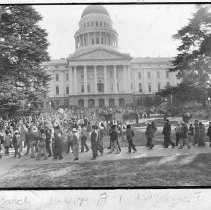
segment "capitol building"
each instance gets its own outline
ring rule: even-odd
[[[49,84],[49,96],[55,107],[64,106],[64,107],[77,106],[81,107],[108,106],[123,106],[127,104],[131,104],[146,96],[153,97],[155,93],[169,85],[174,86],[178,83],[175,73],[168,72],[170,62],[170,58],[164,58],[160,57],[154,58],[132,58],[129,54],[118,51],[118,32],[114,29],[112,21],[106,8],[100,5],[92,5],[86,7],[81,16],[79,24],[79,28],[75,33],[74,37],[75,41],[75,52],[68,57],[43,63],[44,68],[51,77]]]

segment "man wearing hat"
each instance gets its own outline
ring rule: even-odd
[[[77,161],[79,157],[79,134],[76,128],[73,128],[72,131],[73,134],[72,139],[72,146],[73,152],[75,159],[74,157],[74,161]]]
[[[99,144],[98,139],[98,135],[97,128],[94,124],[92,127],[91,136],[91,147],[93,154],[92,160],[95,160],[97,156],[97,151],[99,150],[102,156],[103,154],[103,150],[101,146]]]
[[[118,140],[118,134],[116,130],[114,129],[116,129],[116,125],[112,125],[111,128],[110,137],[111,145],[110,152],[108,153],[112,153],[114,150],[115,148],[116,150],[116,154],[119,154],[120,152],[117,142]]]
[[[59,124],[55,123],[57,124],[54,124],[54,133],[52,141],[52,150],[54,159],[55,159],[59,158],[60,160],[63,159],[62,152],[62,135],[60,129]]]
[[[21,157],[22,147],[22,143],[20,138],[20,134],[18,130],[17,129],[14,133],[13,139],[12,141],[15,152],[14,154],[14,158],[16,158],[17,154],[19,158]]]

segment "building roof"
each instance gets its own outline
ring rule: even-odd
[[[133,63],[160,63],[172,61],[174,59],[171,57],[136,57],[138,58],[134,58],[130,61]]]
[[[60,58],[62,59],[53,59],[49,61],[41,63],[43,64],[41,65],[64,65],[68,63],[66,59],[64,58]]]
[[[86,7],[83,12],[81,16],[82,17],[89,14],[95,13],[102,14],[106,15],[110,17],[108,12],[106,8],[101,5],[91,5],[87,7]]]

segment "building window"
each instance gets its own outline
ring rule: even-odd
[[[90,85],[87,85],[87,91],[90,93],[91,92]]]
[[[104,43],[104,39],[102,37],[101,39],[101,43],[103,44]]]
[[[106,26],[106,22],[104,22],[104,26]]]
[[[96,20],[96,26],[98,26],[98,22]]]
[[[84,85],[81,85],[81,92],[84,93]]]
[[[166,74],[166,78],[169,78],[169,72],[167,70]]]
[[[160,83],[158,83],[158,91],[160,91],[161,87]]]
[[[87,24],[88,28],[89,26],[89,21]]]
[[[91,23],[92,27],[93,25],[93,20]]]
[[[92,38],[92,45],[94,45],[94,38]]]
[[[83,73],[82,75],[81,73],[81,79],[85,78],[84,77]]]
[[[170,83],[168,81],[166,86],[169,87],[170,85]]]
[[[100,26],[102,26],[102,22],[100,22]]]
[[[60,103],[60,102],[61,101],[57,100],[55,102],[58,107]]]
[[[110,72],[110,76],[112,79],[113,75],[112,71],[110,71]]]
[[[157,78],[160,78],[160,72],[157,72]]]
[[[58,69],[58,65],[57,65],[54,67]]]
[[[96,38],[96,44],[99,44],[99,40],[100,39]]]
[[[57,85],[56,90],[56,95],[59,95],[59,87]]]
[[[139,83],[139,91],[141,94],[142,90],[142,85],[143,84]]]
[[[66,94],[70,95],[69,94],[69,87],[66,87]]]
[[[152,77],[151,76],[150,72],[148,72],[148,78]]]
[[[139,79],[141,79],[141,72],[139,72],[138,75]]]
[[[69,74],[66,74],[66,81],[70,80],[69,79]]]
[[[85,24],[84,22],[84,26],[85,28]]]
[[[148,86],[148,91],[151,92],[151,83],[149,83]]]
[[[59,81],[59,74],[56,74],[56,81]]]

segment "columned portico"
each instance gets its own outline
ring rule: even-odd
[[[107,66],[104,65],[103,67],[104,69],[104,93],[107,93]]]
[[[97,86],[97,67],[98,66],[94,65],[94,92],[97,93],[98,93]]]
[[[84,66],[84,94],[87,94],[87,66]]]
[[[117,93],[117,72],[116,65],[112,66],[114,67],[113,74],[114,81],[113,86],[114,93]]]

